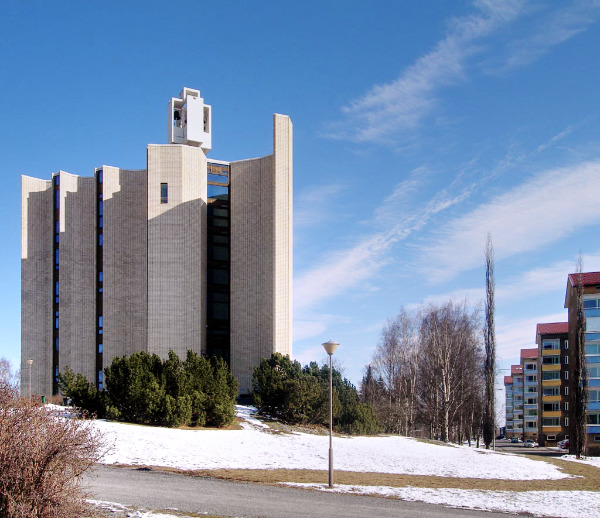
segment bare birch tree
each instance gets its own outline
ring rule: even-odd
[[[487,450],[494,440],[496,419],[495,410],[495,337],[494,312],[495,312],[494,301],[495,288],[494,273],[494,255],[491,234],[488,233],[485,252],[486,272],[486,292],[485,315],[485,362],[484,366],[485,388],[485,405],[483,419],[483,438]]]

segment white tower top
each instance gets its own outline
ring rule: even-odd
[[[168,130],[168,142],[174,144],[184,144],[197,147],[201,147],[206,154],[211,148],[211,129],[212,124],[211,115],[211,106],[204,104],[204,100],[200,95],[200,91],[184,87],[180,93],[178,98],[172,98],[169,103]]]

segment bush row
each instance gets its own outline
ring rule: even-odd
[[[320,367],[315,361],[302,368],[300,363],[278,353],[274,353],[269,359],[263,359],[259,366],[255,368],[252,381],[254,402],[260,412],[290,423],[329,425],[329,368],[326,364]],[[334,368],[332,372],[333,390],[333,426],[336,431],[357,434],[377,434],[381,428],[370,405],[360,402],[356,388]]]
[[[180,360],[174,352],[170,351],[167,359],[163,360],[157,355],[141,352],[117,358],[104,371],[105,390],[99,391],[82,374],[76,374],[68,367],[59,376],[59,387],[62,393],[71,399],[74,405],[102,417],[135,423],[165,426],[207,426],[220,427],[228,425],[233,420],[238,386],[225,361],[215,357],[208,359],[189,350],[185,361]]]

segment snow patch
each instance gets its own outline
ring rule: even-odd
[[[516,513],[530,513],[538,516],[570,518],[597,518],[600,507],[600,493],[585,491],[527,491],[521,492],[505,491],[471,490],[440,488],[417,488],[411,487],[397,488],[385,486],[373,486],[337,485],[332,489],[327,486],[316,484],[282,483],[282,485],[315,489],[324,491],[365,495],[376,495],[396,498],[409,501],[417,501],[464,509]]]

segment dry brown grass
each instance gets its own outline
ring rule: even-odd
[[[575,490],[600,491],[600,469],[593,466],[546,457],[543,461],[556,465],[564,472],[572,475],[576,478],[553,480],[515,481],[500,479],[485,479],[442,477],[432,476],[335,471],[334,478],[336,484],[378,486],[405,487],[473,489],[490,490],[525,491],[541,490],[550,491],[570,491]],[[239,481],[266,484],[275,484],[283,482],[327,484],[328,474],[326,470],[294,470],[280,469],[268,470],[234,469],[204,470],[186,471],[173,468],[159,468],[145,467],[152,470],[180,473],[190,476],[207,477],[233,481]],[[541,461],[539,457],[526,456],[534,461]]]

